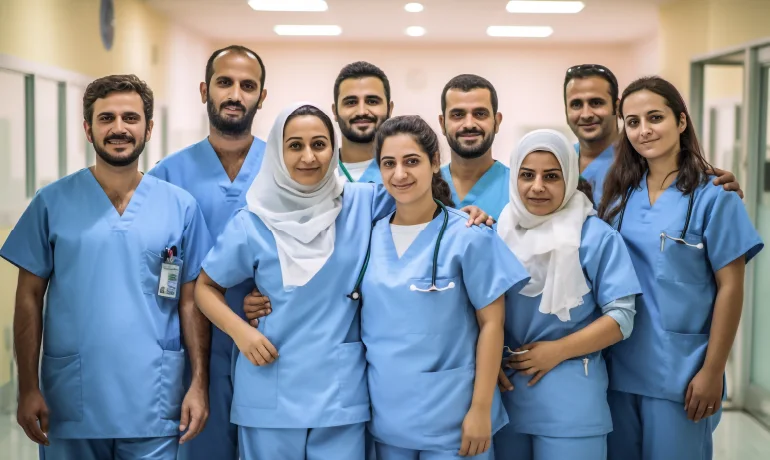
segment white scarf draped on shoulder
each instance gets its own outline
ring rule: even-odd
[[[261,168],[247,194],[247,208],[261,219],[275,238],[284,288],[291,288],[305,285],[322,268],[333,252],[335,243],[336,229],[335,221],[342,208],[342,183],[336,179],[335,170],[338,160],[338,150],[335,146],[330,166],[322,180],[314,186],[302,185],[292,179],[285,163],[283,153],[284,128],[290,115],[303,105],[319,106],[309,103],[295,103],[281,112],[270,131]],[[336,135],[332,131],[330,141]]]
[[[591,291],[585,279],[579,257],[582,228],[586,219],[595,213],[592,203],[583,193],[576,193],[579,177],[579,163],[578,156],[565,136],[557,131],[544,129],[530,132],[523,137],[510,159],[510,201],[502,211],[497,228],[498,233],[530,273],[531,280],[520,293],[529,297],[535,297],[542,294],[539,310],[543,313],[556,315],[561,321],[568,321],[570,316],[569,310],[582,304],[584,295]],[[523,161],[531,152],[544,151],[552,153],[560,163],[565,183],[565,197],[559,208],[548,216],[537,216],[527,210],[518,191],[518,176]]]

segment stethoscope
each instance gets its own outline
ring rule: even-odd
[[[448,212],[446,206],[441,202],[434,198],[435,203],[439,206],[444,215],[442,224],[435,244],[433,258],[431,280],[431,286],[427,289],[419,289],[415,284],[410,285],[410,291],[427,292],[439,292],[454,288],[456,283],[450,282],[446,287],[440,288],[436,286],[438,258],[440,245],[448,224]],[[369,237],[369,241],[364,263],[360,272],[353,290],[347,297],[356,302],[362,298],[361,291],[361,286],[370,261],[371,249],[371,241],[373,231],[370,231]],[[372,230],[376,224],[372,223]]]
[[[354,183],[356,182],[352,177],[344,165],[341,159],[341,157],[338,161],[340,170],[342,171],[350,183]]]
[[[694,191],[690,193],[687,212],[684,227],[679,238],[674,237],[669,235],[664,232],[660,232],[660,251],[663,252],[665,244],[665,240],[668,239],[680,244],[697,249],[703,249],[703,243],[692,244],[687,242],[685,238],[690,223],[694,202]],[[634,190],[630,188],[625,196],[619,216],[617,231],[620,233],[627,204]]]

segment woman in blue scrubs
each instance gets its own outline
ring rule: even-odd
[[[615,428],[608,438],[609,458],[615,460],[669,459],[686,460],[708,460],[712,458],[712,432],[721,413],[725,367],[740,319],[743,296],[745,265],[764,247],[738,195],[713,185],[706,172],[709,167],[704,158],[683,99],[674,86],[659,77],[646,77],[633,82],[623,93],[619,107],[625,126],[616,153],[616,159],[608,174],[599,211],[601,217],[619,229],[627,245],[644,293],[636,299],[637,317],[634,335],[611,348],[609,400]]]
[[[364,423],[371,417],[366,384],[364,350],[360,337],[358,302],[346,297],[353,282],[342,274],[360,271],[366,251],[371,222],[393,206],[383,188],[367,184],[340,184],[331,165],[337,165],[333,126],[327,115],[313,105],[299,103],[281,112],[269,135],[263,165],[247,195],[247,207],[234,215],[206,258],[196,293],[197,304],[216,326],[232,337],[240,352],[234,362],[234,397],[230,420],[239,426],[240,457],[246,460],[364,459]],[[252,277],[261,293],[270,298],[272,313],[255,329],[227,306],[223,292]]]
[[[362,303],[362,338],[366,348],[367,372],[372,411],[370,430],[374,437],[378,460],[440,460],[460,457],[491,458],[491,436],[507,422],[496,384],[503,346],[504,294],[524,285],[530,277],[490,227],[467,227],[468,216],[451,208],[450,189],[440,174],[439,146],[437,136],[425,121],[415,116],[401,116],[386,121],[379,130],[375,150],[384,185],[396,201],[396,211],[377,222],[372,229],[369,262],[361,286]]]
[[[579,178],[578,158],[564,135],[552,130],[536,130],[525,135],[511,157],[510,203],[502,211],[497,231],[531,275],[531,281],[518,293],[507,293],[505,341],[508,353],[498,380],[510,423],[494,437],[496,459],[504,460],[601,460],[607,458],[606,435],[613,429],[607,398],[608,376],[601,350],[628,337],[633,327],[634,299],[640,289],[629,255],[620,235],[596,216],[590,196],[578,190]]]

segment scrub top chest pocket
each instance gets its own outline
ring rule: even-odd
[[[659,246],[659,250],[655,271],[656,279],[666,282],[671,282],[689,284],[707,284],[712,282],[713,275],[707,255],[706,247],[702,235],[694,232],[688,232],[682,237],[682,228],[669,227],[659,232],[656,236]]]
[[[183,280],[183,261],[179,245],[170,245],[158,250],[146,250],[143,259],[143,293],[172,300],[178,300],[181,287]]]
[[[458,300],[468,297],[465,293],[461,277],[437,277],[435,283],[435,289],[431,278],[417,279],[409,279],[407,289],[408,297],[398,301],[404,308],[399,309],[405,316],[402,322],[408,333],[435,333],[455,329],[461,325],[457,321],[465,317],[465,311],[467,307],[467,303]]]

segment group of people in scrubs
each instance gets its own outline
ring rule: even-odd
[[[577,65],[566,71],[563,89],[567,121],[579,142],[574,146],[558,131],[537,129],[523,136],[506,165],[492,158],[492,145],[502,122],[495,87],[481,76],[466,74],[451,79],[441,93],[440,125],[451,151],[451,163],[442,166],[438,134],[418,115],[396,115],[385,72],[366,61],[345,65],[334,83],[332,117],[313,102],[297,102],[281,110],[265,142],[251,135],[253,119],[266,100],[265,65],[255,52],[235,44],[212,53],[199,91],[210,121],[209,137],[160,161],[148,174],[139,173],[137,160],[152,132],[153,92],[135,76],[108,76],[91,83],[84,96],[84,129],[97,154],[96,164],[40,189],[1,249],[0,255],[19,268],[14,335],[19,371],[19,423],[46,459],[440,460],[458,458],[510,460],[709,459],[725,393],[724,371],[740,318],[746,264],[764,248],[741,202],[742,193],[732,174],[711,168],[704,158],[681,94],[660,77],[639,78],[621,93],[612,71],[600,65]]]

